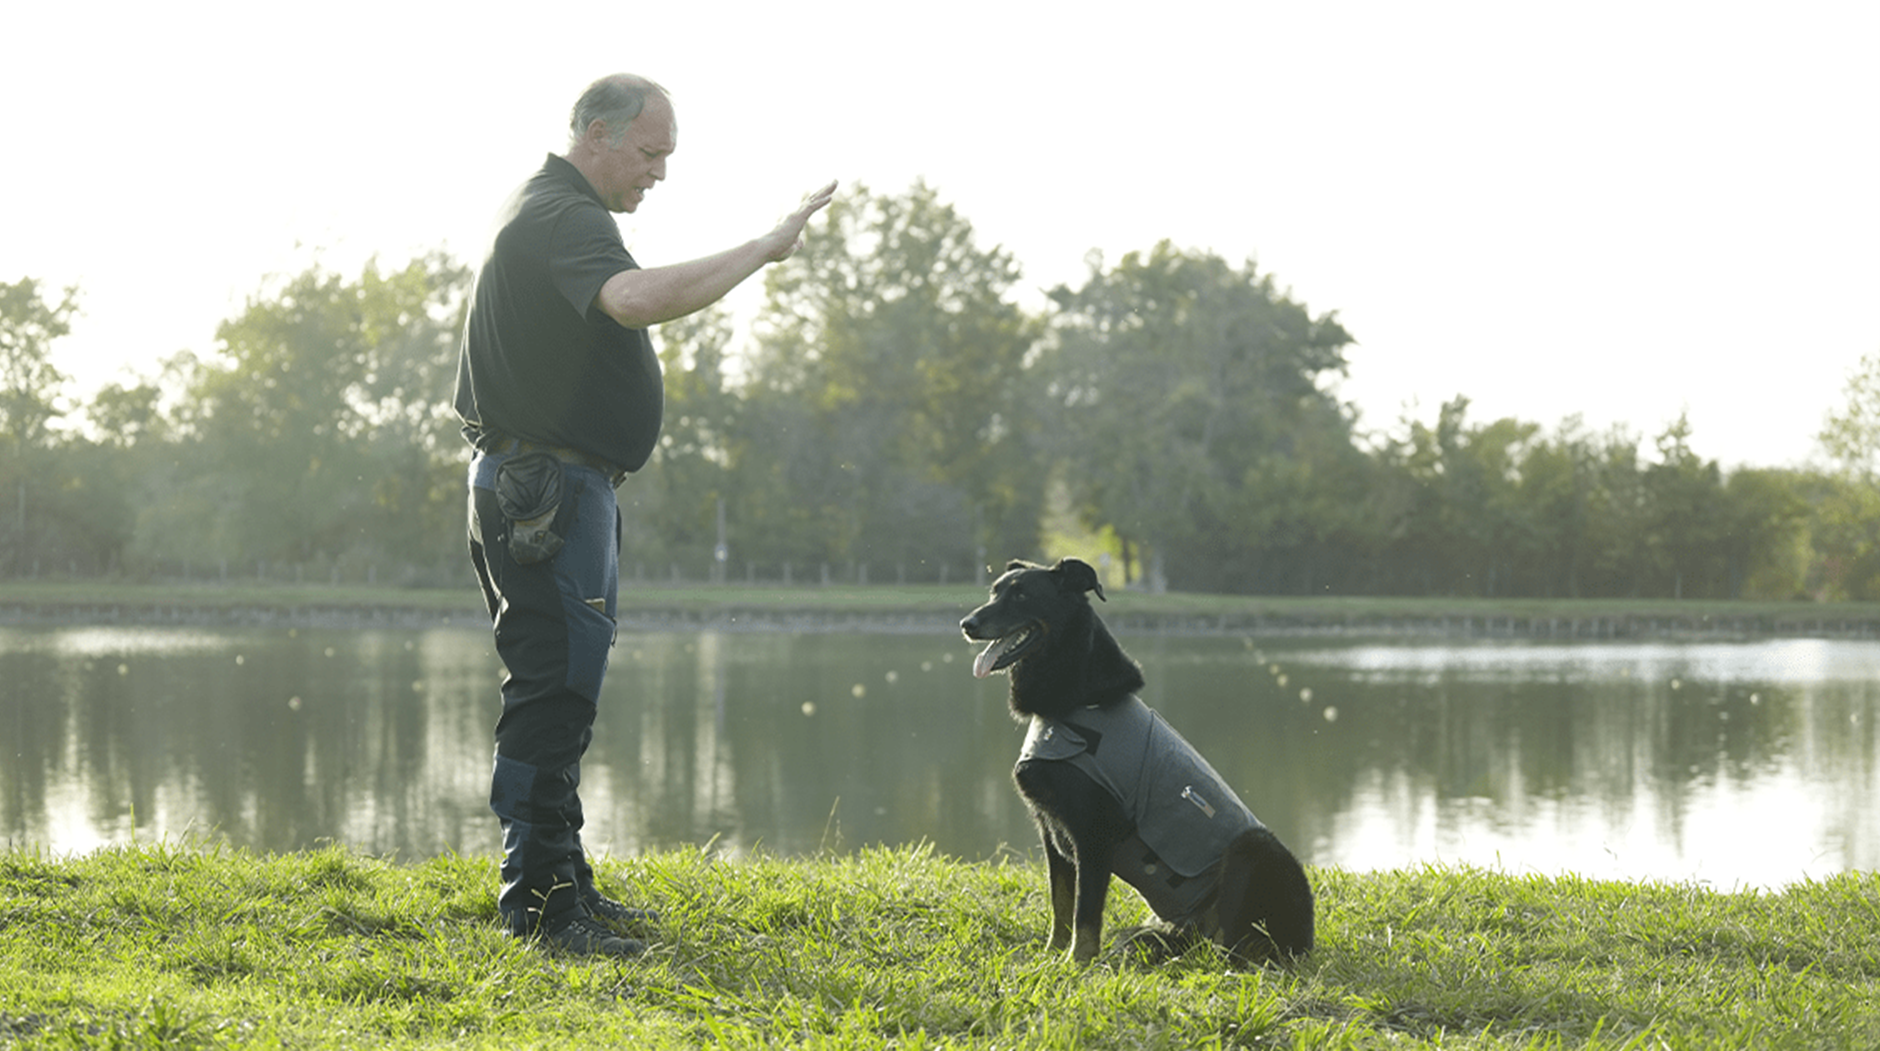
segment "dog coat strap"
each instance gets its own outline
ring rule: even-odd
[[[1064,760],[1084,753],[1087,749],[1087,742],[1075,729],[1065,724],[1034,715],[1032,719],[1019,757],[1021,762],[1029,759]]]
[[[1205,912],[1217,902],[1221,871],[1219,859],[1203,870],[1185,874],[1177,870],[1150,846],[1138,829],[1117,847],[1110,864],[1112,873],[1135,888],[1160,919],[1179,927],[1201,922]]]

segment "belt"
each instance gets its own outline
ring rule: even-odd
[[[628,472],[612,462],[569,447],[553,446],[518,438],[498,435],[488,440],[486,446],[488,452],[503,454],[544,453],[563,462],[585,467],[598,471],[609,480],[611,486],[617,489],[627,476]]]

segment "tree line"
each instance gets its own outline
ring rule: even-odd
[[[1880,597],[1874,451],[1880,447],[1880,361],[1868,360],[1820,437],[1828,468],[1726,470],[1697,453],[1687,420],[1670,421],[1656,435],[1470,416],[1467,397],[1375,431],[1332,391],[1354,339],[1332,312],[1314,313],[1255,266],[1162,243],[1110,263],[1093,254],[1081,285],[1052,288],[1042,310],[1018,306],[1019,267],[1005,250],[979,246],[970,223],[920,182],[899,195],[857,190],[837,200],[793,262],[767,271],[763,301],[741,346],[725,311],[710,309],[656,331],[667,374],[667,423],[654,464],[623,486],[623,566],[636,573],[795,579],[956,580],[1012,557],[1071,549],[1146,587],[1236,593],[1866,599]],[[74,573],[140,579],[217,574],[425,584],[464,583],[464,445],[449,404],[470,269],[436,252],[391,269],[369,262],[355,278],[319,267],[264,283],[202,353],[182,351],[79,402],[51,355],[79,310],[78,289],[50,290],[31,277],[0,287],[0,578]]]

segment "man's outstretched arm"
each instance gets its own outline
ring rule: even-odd
[[[730,249],[687,262],[649,268],[624,270],[610,277],[596,297],[596,306],[625,328],[645,328],[691,314],[717,301],[765,265],[788,258],[800,247],[802,234],[809,219],[831,201],[837,184],[833,181],[807,197],[802,205],[765,235]]]

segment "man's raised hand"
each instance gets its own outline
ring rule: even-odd
[[[764,257],[770,262],[778,262],[788,258],[801,248],[803,232],[810,218],[830,203],[833,198],[838,182],[834,180],[806,196],[802,204],[781,222],[766,238],[769,249]]]

